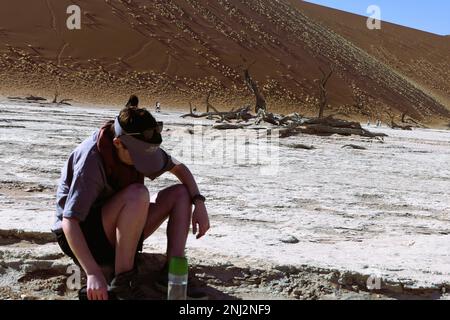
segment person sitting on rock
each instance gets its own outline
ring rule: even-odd
[[[167,261],[172,257],[184,257],[185,246],[191,223],[197,239],[202,238],[210,227],[205,201],[190,170],[161,148],[162,138],[161,134],[163,124],[159,122],[145,109],[137,108],[137,96],[114,120],[110,121],[83,142],[73,151],[63,167],[56,198],[57,202],[56,221],[52,229],[63,252],[83,268],[87,276],[87,295],[89,300],[108,300],[108,285],[105,277],[100,268],[105,265],[114,265],[114,277],[110,285],[110,292],[118,299],[140,299],[145,297],[137,284],[137,270],[135,262],[138,252],[142,251],[143,241],[155,232],[164,221],[168,218],[167,235]],[[153,180],[169,171],[178,178],[181,184],[173,185],[157,193],[155,204],[150,202],[149,190],[144,184],[145,176]],[[167,262],[163,272],[167,281]]]

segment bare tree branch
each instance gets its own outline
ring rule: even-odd
[[[334,72],[334,70],[330,65],[330,69],[328,73],[326,73],[319,65],[319,69],[322,75],[322,77],[319,81],[319,88],[320,92],[319,101],[319,114],[318,118],[320,119],[323,118],[325,109],[327,107],[328,101],[326,86],[329,80]]]
[[[265,112],[267,111],[267,107],[265,98],[264,97],[260,91],[258,86],[251,76],[248,68],[247,67],[244,71],[245,83],[246,81],[247,86],[251,92],[255,95],[256,101],[255,112],[257,113],[261,110]]]

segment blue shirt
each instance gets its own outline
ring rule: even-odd
[[[84,141],[73,151],[63,167],[56,194],[56,220],[52,228],[53,233],[62,231],[62,222],[63,218],[75,218],[81,222],[85,221],[92,207],[101,206],[119,190],[114,190],[112,186],[108,184],[108,180],[100,153],[97,148],[97,141],[99,129],[93,135]],[[164,169],[159,173],[161,174],[172,169],[174,165],[170,156],[165,153],[168,160]]]

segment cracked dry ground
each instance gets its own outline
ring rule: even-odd
[[[304,266],[299,268],[287,266],[266,266],[262,263],[256,268],[236,263],[213,261],[209,258],[200,256],[191,260],[190,273],[196,275],[195,285],[207,292],[211,300],[258,299],[266,300],[303,299],[365,299],[447,299],[448,295],[437,289],[407,290],[393,284],[383,284],[384,290],[377,292],[370,292],[366,290],[367,277],[356,274],[327,270]],[[4,232],[0,234],[0,300],[70,300],[77,299],[77,292],[67,288],[67,280],[70,275],[67,271],[72,262],[60,252],[57,244],[53,242],[51,234],[35,234]],[[153,249],[146,246],[138,261],[138,267],[141,279],[149,298],[158,300],[165,297],[152,287],[152,278],[163,263],[164,255],[149,252]],[[81,283],[85,283],[84,275]]]

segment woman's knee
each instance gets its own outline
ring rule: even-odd
[[[178,184],[178,185],[173,186],[173,194],[174,198],[178,201],[182,201],[186,202],[186,201],[190,203],[191,197],[189,191],[186,186],[182,184]]]
[[[125,202],[131,202],[135,204],[138,204],[149,205],[150,200],[150,196],[149,192],[147,188],[144,184],[132,184],[126,188],[124,194]]]

